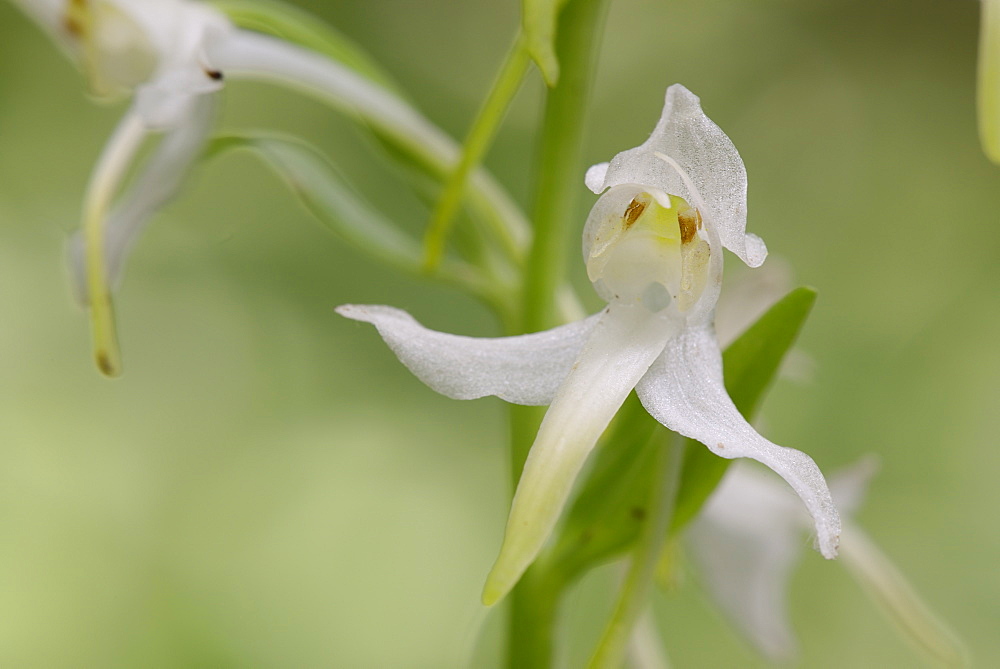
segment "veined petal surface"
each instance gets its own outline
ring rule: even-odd
[[[701,211],[708,224],[716,228],[724,247],[735,253],[749,266],[756,267],[763,263],[767,253],[765,244],[759,237],[745,232],[747,211],[747,175],[742,159],[729,137],[701,111],[700,99],[679,83],[667,89],[664,107],[659,121],[648,140],[638,147],[617,154],[606,167],[602,164],[592,166],[585,178],[586,185],[596,193],[617,185],[628,184],[654,188],[683,198]],[[663,154],[677,165],[672,164],[656,154]]]
[[[385,341],[405,366],[422,381],[436,391],[454,399],[472,399],[492,395],[516,404],[533,405],[549,404],[570,372],[589,335],[604,312],[573,323],[539,333],[503,338],[479,338],[443,333],[425,328],[406,312],[392,307],[376,305],[342,305],[336,309],[341,316],[373,324]]]
[[[662,354],[636,388],[640,400],[649,413],[666,427],[703,443],[714,453],[725,458],[747,457],[759,461],[783,477],[803,501],[815,524],[819,551],[829,559],[836,557],[841,526],[840,519],[824,477],[811,457],[797,450],[779,446],[765,439],[742,417],[724,388],[721,354],[711,326],[686,328],[667,344]]]
[[[513,501],[500,554],[487,580],[482,601],[490,606],[506,594],[535,558],[555,526],[578,474],[597,441],[630,392],[659,354],[665,343],[676,330],[678,323],[660,313],[653,313],[641,306],[628,306],[613,302],[601,318],[551,404],[528,455]]]

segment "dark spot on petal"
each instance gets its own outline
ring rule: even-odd
[[[76,38],[82,38],[84,30],[83,26],[77,17],[68,15],[63,18],[63,26],[67,33]]]
[[[95,357],[96,363],[100,371],[106,376],[113,376],[117,375],[117,371],[107,351],[96,351]]]
[[[717,443],[717,448],[721,450],[726,448],[724,444],[720,442],[721,443]]]
[[[625,227],[627,228],[634,224],[646,209],[648,202],[636,197],[629,204],[623,217],[625,223]]]
[[[69,0],[65,8],[62,18],[63,26],[67,33],[73,37],[78,38],[82,38],[86,32],[89,15],[88,16],[87,0]]]
[[[700,213],[697,209],[692,208],[678,213],[678,219],[680,230],[682,244],[687,244],[694,240],[698,230],[702,228],[702,221]]]
[[[221,71],[212,69],[206,69],[205,74],[211,79],[218,81],[222,80],[225,77]]]

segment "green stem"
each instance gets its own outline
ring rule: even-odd
[[[533,566],[523,575],[520,583],[509,597],[511,627],[508,648],[507,666],[513,669],[542,669],[550,666],[553,654],[555,625],[563,584],[552,579],[550,570]]]
[[[535,331],[544,329],[558,320],[557,293],[563,278],[571,223],[582,181],[581,148],[584,126],[584,113],[591,86],[608,0],[574,0],[564,9],[560,18],[557,51],[563,69],[558,86],[550,90],[545,110],[538,168],[534,236],[525,269],[521,323],[514,326],[515,331]],[[551,571],[535,564],[525,575],[510,594],[507,664],[513,669],[528,669],[550,667],[553,655],[553,633],[562,584],[553,580]],[[511,407],[511,474],[515,489],[543,413],[532,407]]]
[[[525,273],[524,290],[524,319],[522,326],[525,331],[537,331],[551,326],[556,319],[556,290],[565,273],[568,235],[573,229],[578,199],[583,190],[582,145],[587,104],[593,79],[608,0],[575,0],[566,6],[560,18],[557,45],[561,73],[558,86],[550,90],[544,115],[534,212],[534,234]]]
[[[553,635],[556,611],[561,589],[545,579],[540,565],[535,565],[528,570],[508,597],[508,619],[507,666],[511,669],[523,669],[543,668],[549,666],[553,653]],[[544,413],[544,407],[512,405],[510,409],[511,461],[511,491],[516,490],[525,461]]]
[[[649,593],[652,589],[657,565],[665,543],[673,514],[679,485],[685,447],[684,439],[678,435],[671,435],[669,443],[663,447],[657,457],[659,479],[652,490],[649,508],[649,516],[637,543],[621,594],[614,611],[588,666],[592,669],[615,669],[622,665],[629,640],[635,625],[647,605]]]
[[[435,208],[425,236],[424,262],[427,270],[433,270],[439,265],[444,255],[446,242],[455,216],[464,196],[469,175],[479,164],[491,144],[512,100],[519,89],[530,60],[524,37],[520,33],[508,54],[494,84],[466,138],[458,164],[447,179],[444,188]],[[506,239],[508,245],[513,244],[512,240]]]

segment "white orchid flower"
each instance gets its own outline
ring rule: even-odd
[[[802,536],[809,528],[809,519],[795,499],[772,475],[748,463],[735,463],[687,530],[688,547],[709,593],[734,627],[764,655],[774,661],[791,661],[796,655],[796,645],[786,606],[788,588],[793,570],[802,554]],[[858,582],[910,639],[946,666],[961,666],[964,662],[964,649],[947,627],[936,618],[897,569],[850,517],[861,507],[870,480],[877,468],[877,459],[869,456],[830,477],[830,487],[836,504],[844,515],[841,560]]]
[[[340,306],[341,315],[374,324],[391,349],[415,375],[436,391],[460,400],[495,395],[510,402],[529,405],[550,404],[526,462],[514,499],[499,557],[487,579],[482,599],[488,606],[505,595],[538,554],[557,521],[579,471],[605,428],[633,388],[650,414],[668,428],[699,441],[724,458],[747,457],[761,461],[781,475],[799,495],[814,519],[819,549],[828,559],[836,556],[841,524],[823,476],[812,459],[799,451],[775,445],[759,435],[742,417],[724,389],[720,350],[711,323],[720,288],[724,246],[753,267],[762,264],[767,251],[761,239],[746,233],[746,174],[741,158],[729,138],[702,112],[698,98],[680,84],[669,87],[660,121],[647,142],[587,171],[586,183],[596,194],[606,190],[591,210],[584,232],[583,254],[589,277],[609,306],[595,316],[544,332],[500,339],[476,339],[426,330],[403,311],[384,306]]]
[[[216,95],[226,80],[242,78],[265,80],[315,95],[339,110],[353,115],[446,173],[461,153],[456,143],[394,93],[333,59],[272,37],[235,27],[224,14],[208,5],[188,0],[13,0],[41,25],[85,71],[97,97],[132,95],[132,103],[107,144],[93,172],[85,199],[82,238],[74,240],[71,251],[82,299],[89,301],[94,324],[95,352],[100,368],[112,375],[120,369],[111,309],[110,286],[117,282],[129,248],[157,210],[175,196],[204,147],[213,126]],[[516,208],[488,176],[476,172],[470,182],[511,225],[522,223]],[[147,138],[162,134],[162,140],[128,191],[114,201]]]

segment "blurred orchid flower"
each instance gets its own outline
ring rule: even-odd
[[[735,628],[763,654],[773,661],[789,661],[796,655],[796,644],[786,608],[787,590],[794,567],[801,556],[802,534],[809,530],[809,519],[793,496],[770,474],[750,464],[736,463],[729,471],[687,531],[688,546],[711,596]],[[877,459],[869,456],[830,477],[830,488],[838,508],[845,515],[840,553],[842,562],[873,599],[879,603],[907,636],[946,666],[961,666],[964,662],[964,649],[947,627],[934,616],[897,569],[850,518],[861,507],[870,480],[877,469]]]
[[[110,296],[132,244],[155,212],[175,196],[193,165],[201,155],[213,125],[216,94],[228,78],[254,78],[295,87],[361,119],[396,142],[443,169],[451,165],[459,154],[455,143],[394,93],[338,61],[273,37],[235,27],[223,13],[205,4],[188,0],[12,0],[40,24],[86,73],[93,93],[102,99],[132,95],[132,103],[106,145],[92,175],[84,203],[82,235],[72,241],[70,252],[81,298],[90,304],[98,366],[110,376],[119,373],[120,365]],[[112,205],[143,144],[151,135],[163,135],[159,145],[124,194]],[[502,205],[506,204],[491,181],[479,185]]]
[[[819,549],[828,559],[836,556],[841,523],[823,477],[813,460],[797,450],[780,447],[761,437],[742,417],[724,389],[720,349],[711,322],[721,288],[723,246],[754,267],[762,264],[767,250],[760,238],[746,234],[746,175],[742,160],[729,138],[701,111],[699,99],[680,84],[669,87],[661,119],[647,142],[587,171],[586,185],[601,196],[589,215],[583,234],[583,254],[590,280],[609,306],[589,318],[540,333],[497,339],[476,339],[426,330],[404,311],[384,306],[343,305],[337,310],[346,317],[373,323],[392,350],[413,373],[433,389],[452,398],[465,399],[494,395],[510,402],[531,405],[550,404],[527,459],[510,511],[503,546],[485,585],[483,600],[488,606],[504,596],[538,554],[557,521],[579,471],[606,427],[633,388],[649,413],[668,428],[699,441],[724,458],[751,457],[779,472],[799,495],[815,520]]]

